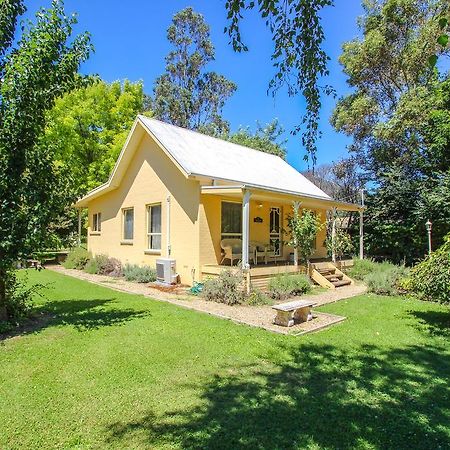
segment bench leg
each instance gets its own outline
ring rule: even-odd
[[[306,322],[309,314],[311,310],[311,307],[302,307],[304,308],[300,308],[295,311],[293,316],[296,322]]]
[[[277,311],[276,317],[274,319],[274,324],[287,327],[293,326],[294,324],[293,312],[291,311]]]

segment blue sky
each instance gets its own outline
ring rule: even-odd
[[[164,70],[164,58],[170,49],[165,34],[172,17],[178,11],[188,5],[203,14],[211,29],[211,37],[216,49],[216,60],[208,67],[226,76],[238,85],[237,92],[225,106],[224,115],[230,122],[233,131],[241,125],[254,127],[257,120],[266,123],[277,117],[286,130],[288,161],[300,170],[307,168],[302,159],[304,154],[299,135],[295,137],[288,133],[299,121],[304,109],[303,98],[289,98],[285,92],[279,92],[275,98],[266,94],[268,83],[273,73],[270,58],[272,46],[269,33],[264,24],[253,12],[243,21],[243,38],[251,51],[243,54],[234,53],[223,30],[226,23],[224,0],[127,0],[65,0],[67,13],[77,12],[79,21],[76,31],[88,30],[91,34],[95,52],[82,68],[82,73],[97,73],[107,81],[122,79],[143,80],[146,92],[152,92],[153,82]],[[336,5],[323,11],[323,21],[326,37],[325,49],[331,59],[329,63],[330,75],[326,81],[336,89],[338,97],[350,92],[338,61],[342,43],[357,36],[356,18],[363,13],[359,0],[335,0]],[[323,135],[318,144],[318,164],[325,163],[347,156],[346,145],[350,142],[348,138],[335,132],[329,124],[329,118],[335,103],[334,98],[324,98],[320,124]],[[41,6],[49,6],[50,0],[44,1],[30,0],[25,2],[31,15]]]

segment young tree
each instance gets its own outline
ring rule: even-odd
[[[306,209],[302,209],[300,213],[300,202],[294,202],[292,213],[288,217],[288,228],[287,233],[289,238],[287,245],[294,247],[294,260],[297,264],[297,254],[305,264],[309,264],[309,259],[314,252],[315,244],[317,235],[324,225],[313,211]]]
[[[47,145],[52,147],[56,157],[67,169],[72,176],[74,193],[78,196],[83,195],[88,191],[107,181],[128,134],[131,126],[137,115],[144,110],[144,99],[143,86],[141,82],[133,83],[129,81],[108,83],[98,79],[94,79],[87,85],[74,90],[57,99],[53,108],[47,113],[44,140]]]
[[[225,6],[229,23],[225,30],[229,34],[234,50],[240,52],[248,50],[241,36],[241,24],[245,13],[256,9],[271,33],[274,47],[271,58],[275,70],[275,74],[269,83],[269,90],[274,95],[280,88],[287,88],[288,95],[292,97],[302,94],[306,101],[306,112],[303,116],[300,124],[293,130],[294,135],[302,130],[302,143],[306,149],[305,160],[311,160],[313,168],[316,162],[317,140],[320,134],[318,126],[321,103],[321,93],[330,94],[334,90],[329,86],[319,87],[320,78],[328,75],[327,62],[329,58],[322,48],[324,36],[320,15],[322,9],[333,4],[333,0],[226,0]]]
[[[236,91],[236,85],[222,75],[212,72],[206,72],[205,67],[214,59],[215,53],[210,37],[209,27],[201,14],[195,12],[192,8],[188,7],[178,12],[173,18],[172,24],[167,31],[167,38],[174,48],[166,57],[166,72],[155,81],[153,109],[155,117],[179,126],[212,134],[220,134],[228,132],[229,124],[222,118],[222,109],[226,101]]]
[[[8,320],[7,301],[14,283],[13,266],[17,260],[28,255],[45,242],[47,225],[67,201],[65,193],[65,183],[60,168],[55,164],[51,152],[39,142],[45,123],[45,112],[52,107],[55,99],[74,86],[79,64],[87,58],[90,50],[89,36],[85,34],[72,38],[72,28],[76,21],[75,17],[66,15],[61,1],[53,0],[51,8],[47,10],[41,9],[36,16],[35,24],[28,24],[21,34],[17,30],[17,18],[26,11],[22,0],[3,0],[0,9],[0,204],[0,320]]]
[[[281,157],[283,160],[286,157],[285,140],[280,141],[280,137],[284,133],[284,129],[279,123],[277,119],[274,120],[263,127],[258,121],[256,130],[253,134],[249,127],[241,128],[236,132],[225,136],[225,138],[231,142],[258,150]]]

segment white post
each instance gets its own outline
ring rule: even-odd
[[[249,232],[250,210],[250,202],[251,192],[247,190],[244,190],[242,209],[242,268],[247,271],[250,267],[249,262]]]
[[[336,208],[332,208],[332,230],[331,234],[332,246],[332,262],[335,263],[336,261],[336,252],[335,248],[336,232]]]
[[[167,194],[166,205],[167,209],[166,214],[166,221],[167,251],[167,257],[169,258],[171,255],[171,250],[170,229],[170,222],[171,196]]]
[[[81,218],[81,208],[78,208],[78,237],[77,242],[78,240],[78,246],[82,245],[81,244],[81,227],[82,223]]]
[[[359,211],[360,217],[360,226],[359,224],[360,232],[360,242],[359,255],[360,259],[364,259],[364,239],[363,218],[363,208]],[[364,207],[364,189],[361,189],[361,204],[362,208]]]

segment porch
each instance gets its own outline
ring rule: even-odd
[[[267,264],[251,264],[246,274],[249,282],[251,286],[262,290],[266,289],[271,278],[281,274],[286,274],[307,273],[306,267],[302,265],[296,265],[292,262],[284,261],[274,261]],[[201,267],[202,275],[202,279],[205,279],[218,276],[223,270],[230,270],[236,273],[242,270],[239,266],[233,266],[222,264],[206,264]],[[336,268],[343,269],[353,266],[353,258],[347,258],[335,264]],[[331,263],[331,258],[319,258],[310,260],[313,266],[318,264],[327,263]]]
[[[262,288],[266,287],[270,278],[283,273],[306,273],[306,268],[297,264],[294,249],[286,244],[286,238],[283,234],[287,228],[288,218],[294,202],[299,202],[302,208],[313,210],[323,223],[327,221],[327,212],[332,212],[338,209],[363,212],[359,206],[335,201],[325,197],[311,197],[270,191],[259,188],[246,186],[234,186],[215,185],[201,187],[202,207],[200,218],[201,233],[200,252],[200,271],[201,279],[217,276],[223,269],[242,270],[247,278],[247,290],[251,285]],[[322,229],[316,238],[313,260],[326,259],[327,253],[325,246],[326,230]],[[239,263],[239,269],[234,264]]]

